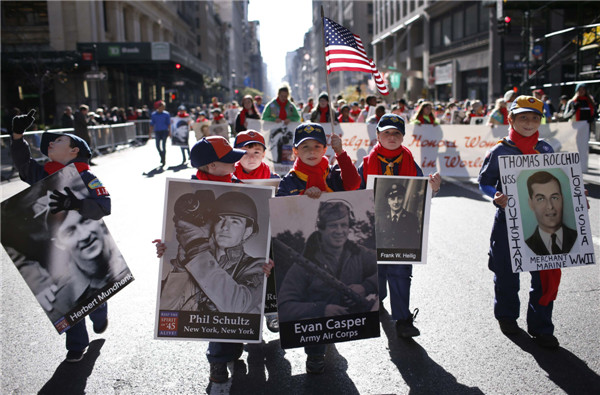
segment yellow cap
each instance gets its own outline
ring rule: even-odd
[[[532,112],[536,113],[541,116],[543,115],[543,102],[535,97],[522,95],[517,97],[512,103],[510,109],[510,113],[517,114],[527,112]]]

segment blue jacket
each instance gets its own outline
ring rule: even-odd
[[[151,115],[151,120],[150,124],[154,127],[154,131],[170,131],[170,114],[166,111],[161,112],[155,111]]]

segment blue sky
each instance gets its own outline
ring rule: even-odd
[[[260,20],[260,37],[263,60],[268,66],[267,77],[275,89],[285,74],[285,61],[286,53],[295,50],[303,45],[304,35],[312,25],[312,0],[249,0],[248,20]]]

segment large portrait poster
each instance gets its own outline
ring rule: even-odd
[[[375,213],[376,247],[378,264],[415,264],[426,263],[431,196],[432,192],[427,177],[381,176],[369,175],[367,181],[367,189],[374,189],[375,199]]]
[[[86,219],[75,210],[51,213],[50,197],[56,190],[64,194],[67,187],[79,200],[88,197],[88,191],[74,165],[69,165],[1,203],[2,222],[1,229],[2,245],[58,332],[63,333],[117,293],[134,279],[103,220]]]
[[[592,238],[587,205],[578,153],[561,153],[530,155],[499,156],[499,166],[504,192],[509,199],[505,210],[513,272],[535,271],[595,264]]]
[[[273,254],[276,268],[277,303],[280,329],[281,348],[290,348],[363,339],[380,336],[378,308],[379,308],[377,272],[375,249],[373,192],[369,190],[325,193],[317,200],[302,195],[298,196],[278,197],[270,200]]]
[[[266,282],[262,267],[268,259],[270,234],[268,201],[274,194],[274,187],[257,186],[193,180],[167,179],[162,239],[168,248],[162,258],[159,282],[155,331],[155,339],[186,339],[254,343],[261,342],[261,330]]]
[[[181,117],[177,115],[172,117],[171,118],[171,141],[173,145],[187,147],[188,145],[190,127],[191,119],[189,116]]]

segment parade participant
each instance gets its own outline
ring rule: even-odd
[[[439,121],[435,117],[432,112],[433,112],[433,103],[428,101],[423,101],[420,105],[413,118],[411,121],[411,124],[420,125],[439,125]]]
[[[405,132],[405,122],[403,118],[394,114],[387,114],[382,117],[377,126],[377,138],[378,142],[368,155],[364,159],[358,170],[362,180],[361,187],[366,188],[367,175],[423,176],[423,172],[414,159],[410,150],[402,145]],[[411,314],[409,307],[412,270],[412,265],[398,265],[384,264],[378,266],[379,290],[380,298],[382,302],[387,295],[387,282],[390,287],[390,301],[392,309],[392,317],[396,322],[396,330],[399,337],[407,338],[420,335],[420,331],[414,326],[413,322],[418,310]],[[441,184],[441,176],[437,172],[429,176],[429,182],[434,193],[439,191]],[[402,192],[388,191],[388,198],[393,198]],[[394,209],[398,202],[392,202],[390,209],[398,211]],[[412,231],[416,233],[420,230],[416,228]],[[405,230],[396,230],[400,233]]]
[[[266,105],[262,115],[262,120],[274,122],[283,122],[287,125],[291,122],[300,122],[300,116],[296,107],[288,99],[290,95],[290,90],[287,85],[283,85],[278,90],[277,97],[272,100]]]
[[[211,108],[212,119],[211,126],[218,125],[222,125],[217,128],[211,127],[210,135],[218,135],[223,137],[229,139],[229,126],[227,121],[222,113],[220,108]]]
[[[487,125],[490,126],[504,125],[508,125],[508,110],[505,102],[503,98],[498,98],[495,103],[495,107],[490,114]]]
[[[351,117],[350,112],[350,108],[351,107],[346,104],[345,104],[341,107],[340,112],[340,114],[337,120],[340,123],[353,123],[355,122],[353,118]]]
[[[485,112],[484,107],[481,101],[477,100],[475,100],[471,103],[470,107],[470,111],[467,111],[466,117],[463,119],[463,123],[466,124],[471,124],[472,119],[476,118],[480,118],[481,119],[485,116]]]
[[[267,164],[263,162],[266,152],[266,147],[264,138],[261,134],[254,130],[247,130],[237,135],[234,144],[234,148],[246,151],[246,154],[242,156],[240,160],[235,165],[234,176],[243,181],[245,179],[258,179],[281,178],[275,173],[273,173]]]
[[[261,116],[264,110],[264,104],[262,104],[262,96],[258,95],[257,95],[254,97],[254,101],[259,114]]]
[[[350,114],[351,117],[356,123],[361,112],[361,110],[358,102],[353,102],[351,107]]]
[[[326,136],[323,127],[316,123],[302,123],[295,130],[293,151],[296,158],[293,168],[280,182],[276,196],[306,195],[317,200],[323,192],[327,192],[356,190],[360,185],[360,177],[348,154],[343,149],[341,137],[333,132],[331,136],[331,145],[335,153],[338,164],[331,169],[326,154],[327,146]],[[324,361],[326,345],[315,345],[304,348],[307,355],[306,372],[318,374],[324,371]]]
[[[335,116],[335,112],[330,105],[329,98],[328,94],[326,92],[322,92],[319,96],[318,101],[318,105],[316,109],[311,113],[310,118],[310,122],[315,122],[323,124],[324,123],[330,122],[332,111]]]
[[[367,119],[366,123],[369,124],[374,124],[376,125],[380,120],[382,116],[386,113],[386,109],[385,105],[381,104],[375,108],[375,113]]]
[[[223,136],[211,136],[202,139],[195,144],[191,151],[191,164],[198,169],[196,175],[191,178],[195,179],[220,182],[233,182],[238,180],[233,177],[234,164],[244,155],[246,151],[232,148]],[[210,342],[207,351],[207,356],[210,366],[210,381],[217,383],[222,383],[228,380],[227,362],[234,361],[241,356],[243,349],[243,343],[232,343]],[[159,258],[166,252],[166,245],[159,239],[155,239],[156,251]],[[263,272],[268,275],[273,265],[268,262],[263,265]]]
[[[368,95],[365,101],[365,103],[366,103],[363,109],[359,115],[357,121],[358,122],[366,122],[368,118],[374,115],[375,113],[375,107],[377,104],[377,97],[373,95]]]
[[[260,119],[260,112],[256,107],[251,95],[246,95],[242,100],[242,109],[237,115],[235,119],[235,134],[237,134],[248,129],[248,124],[247,119]]]
[[[165,109],[166,105],[164,101],[160,100],[154,103],[155,110],[151,115],[150,128],[149,130],[150,134],[149,138],[152,138],[153,131],[156,142],[156,147],[161,159],[161,168],[166,164],[166,141],[170,134],[169,132],[170,128],[170,115]]]
[[[495,293],[494,314],[503,333],[512,336],[520,331],[517,321],[520,312],[519,295],[519,273],[513,273],[507,230],[505,208],[508,202],[508,196],[503,193],[498,160],[498,156],[546,153],[552,153],[554,149],[547,143],[538,139],[539,135],[538,129],[543,115],[543,102],[531,96],[519,96],[511,104],[508,118],[510,127],[508,136],[504,138],[487,153],[478,180],[480,189],[492,199],[497,209],[491,234],[488,267],[494,273]],[[552,319],[553,301],[556,297],[560,280],[560,268],[551,270],[531,272],[531,284],[527,314],[528,331],[538,345],[548,348],[557,348],[560,344],[553,334],[554,330]]]
[[[91,173],[88,162],[91,155],[91,151],[87,143],[79,137],[72,134],[62,134],[47,132],[43,133],[40,145],[40,151],[51,160],[44,165],[40,164],[32,158],[28,143],[23,138],[23,133],[33,124],[35,110],[31,110],[27,115],[18,116],[13,119],[13,132],[11,140],[11,153],[16,167],[22,180],[31,185],[58,171],[67,165],[73,163],[77,169],[87,190],[87,197],[79,200],[68,187],[61,191],[56,191],[50,196],[53,215],[65,210],[68,216],[70,210],[77,211],[81,217],[87,220],[98,220],[111,213],[111,203],[109,193],[96,176]],[[89,343],[86,327],[85,319],[66,331],[67,362],[77,362],[81,360]],[[106,303],[90,314],[95,333],[101,333],[105,331],[108,324]]]
[[[586,83],[579,83],[576,87],[574,96],[568,101],[565,112],[563,116],[564,119],[569,119],[573,117],[575,121],[585,120],[593,126],[596,116],[596,104],[593,97],[588,92]]]
[[[197,142],[204,137],[209,136],[209,127],[211,122],[206,116],[205,111],[199,111],[198,116],[192,126],[192,128],[194,131]]]
[[[177,115],[171,118],[171,138],[172,144],[180,147],[182,155],[182,160],[181,165],[185,164],[187,160],[186,153],[190,154],[189,147],[189,133],[192,122],[192,117],[188,114],[184,105],[179,105]]]

